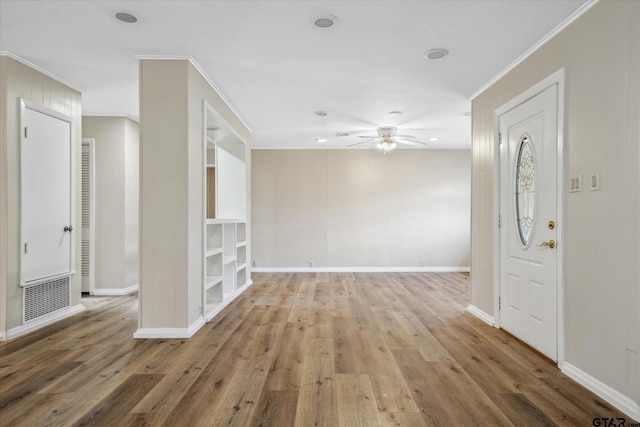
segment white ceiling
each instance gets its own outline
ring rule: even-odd
[[[190,56],[197,62],[252,129],[252,148],[339,148],[362,140],[354,135],[375,134],[376,126],[397,125],[401,132],[427,141],[437,136],[438,142],[429,142],[431,148],[470,148],[470,96],[585,4],[585,0],[362,1],[24,1],[0,0],[0,50],[17,56],[63,79],[83,91],[83,115],[125,115],[138,119],[138,67],[136,55],[163,55]],[[327,31],[312,26],[315,18],[329,14],[338,17],[338,25]],[[442,61],[427,61],[423,52],[433,48],[447,48],[451,53]],[[116,11],[128,11],[140,18],[137,24],[125,24],[112,17]],[[325,109],[329,115],[321,119],[312,112]],[[395,109],[404,112],[398,118],[387,114]],[[337,132],[351,132],[350,137],[335,137]],[[315,138],[328,138],[323,144]]]

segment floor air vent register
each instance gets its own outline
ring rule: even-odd
[[[34,320],[59,310],[70,306],[70,277],[67,276],[29,286],[24,288],[24,323]]]

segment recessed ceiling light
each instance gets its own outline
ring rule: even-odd
[[[388,114],[392,116],[399,116],[403,114],[403,112],[401,111],[395,110],[388,113]]]
[[[332,28],[336,26],[338,22],[338,18],[332,15],[326,15],[318,17],[314,21],[314,26],[321,29],[325,29]]]
[[[437,49],[432,49],[425,52],[424,56],[426,59],[435,60],[442,59],[448,55],[449,51],[445,49],[439,48],[435,48]]]
[[[435,142],[439,140],[439,138],[435,137],[433,137],[428,140],[431,142]]]
[[[121,12],[123,11],[115,13],[114,17],[122,22],[129,23],[136,23],[138,20],[138,18],[132,14],[127,12]]]
[[[316,142],[321,143],[327,142],[326,141],[326,139],[322,138],[316,138]]]
[[[317,110],[319,111],[314,111],[314,114],[317,116],[323,117],[327,116],[327,112],[322,110]]]
[[[338,132],[336,135],[336,137],[346,137],[350,135],[348,132]]]

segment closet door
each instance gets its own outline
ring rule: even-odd
[[[71,123],[55,113],[45,113],[43,109],[23,104],[21,119],[20,172],[21,268],[21,284],[27,284],[32,281],[71,272],[71,251],[73,234],[71,208],[71,172]]]

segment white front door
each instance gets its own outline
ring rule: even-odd
[[[558,104],[558,85],[554,84],[530,99],[505,113],[499,116],[501,165],[500,200],[500,323],[503,328],[557,362],[557,273],[558,263],[557,214],[557,158],[558,136],[557,124]]]
[[[71,242],[73,230],[71,220],[71,122],[36,110],[27,106],[22,109],[21,121],[20,172],[20,191],[21,261],[20,280],[23,285],[35,280],[71,272]]]

